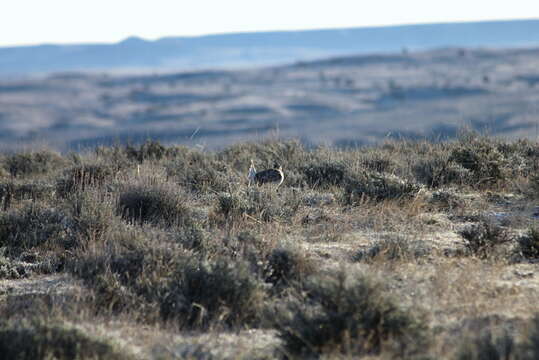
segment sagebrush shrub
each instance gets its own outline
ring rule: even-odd
[[[78,191],[84,191],[89,187],[99,187],[111,182],[115,178],[116,170],[111,165],[105,164],[85,164],[75,166],[65,171],[65,176],[57,181],[57,191],[62,196],[67,196],[72,193]]]
[[[471,139],[467,141],[463,141],[453,149],[449,159],[459,164],[463,167],[471,172],[470,180],[470,185],[476,186],[491,185],[505,180],[507,176],[507,168],[508,164],[506,159],[503,154],[499,151],[496,145],[492,140],[482,138],[480,139]]]
[[[198,151],[190,150],[182,152],[166,163],[167,176],[171,177],[180,185],[194,192],[201,193],[209,192],[214,193],[228,190],[234,178],[234,174],[229,171],[227,164],[224,162],[216,159],[212,154],[205,153]]]
[[[8,156],[5,160],[5,166],[9,172],[14,177],[18,177],[27,176],[33,174],[43,174],[60,167],[65,164],[64,160],[59,154],[49,151],[40,151],[42,152],[24,153],[19,153]]]
[[[133,359],[130,355],[122,353],[107,341],[90,337],[80,330],[57,321],[33,319],[24,321],[14,320],[8,321],[0,320],[0,354],[6,359],[28,360],[45,359],[70,360],[75,359],[116,360]]]
[[[8,254],[16,255],[23,251],[41,247],[51,249],[59,246],[62,248],[69,248],[73,245],[70,241],[67,228],[68,218],[64,213],[57,209],[49,208],[36,204],[31,204],[19,209],[1,214],[0,217],[0,247],[6,246]]]
[[[139,224],[146,223],[161,224],[165,226],[174,226],[187,225],[191,223],[191,213],[189,209],[186,196],[181,193],[181,189],[167,185],[155,185],[147,184],[145,185],[134,185],[126,187],[120,194],[117,206],[117,211],[125,220]]]
[[[94,191],[82,191],[71,195],[67,202],[68,208],[71,217],[70,222],[72,235],[75,241],[80,245],[85,245],[91,242],[95,242],[102,241],[105,236],[113,227],[116,219],[115,212],[115,207],[113,201],[110,196]]]
[[[303,290],[307,293],[308,303],[300,299],[280,308],[277,313],[276,327],[284,343],[285,353],[298,357],[314,358],[322,354],[331,355],[364,356],[370,354],[377,354],[383,351],[390,350],[402,356],[420,352],[427,342],[427,328],[422,318],[400,308],[395,300],[384,293],[381,286],[365,276],[349,275],[340,273],[314,278],[306,284]]]
[[[496,224],[491,219],[481,219],[479,223],[470,226],[461,231],[460,234],[466,242],[465,245],[470,254],[483,258],[488,258],[496,254],[502,244],[503,245],[511,241],[511,237],[505,228]]]
[[[353,205],[358,203],[365,199],[370,200],[379,201],[395,199],[406,199],[412,198],[418,193],[421,188],[418,184],[401,179],[395,176],[371,172],[364,172],[358,174],[345,186],[343,196],[343,203],[347,205]]]
[[[311,163],[304,166],[301,170],[305,178],[307,184],[312,187],[318,187],[325,188],[337,185],[341,185],[345,182],[347,174],[345,166],[341,163],[325,162],[321,162],[317,163]]]
[[[519,245],[518,249],[520,253],[524,256],[528,258],[535,259],[539,258],[539,227],[531,227],[526,234],[518,239]]]
[[[248,264],[240,260],[231,261],[225,258],[219,258],[212,261],[193,259],[187,259],[177,267],[168,284],[165,297],[161,301],[161,314],[164,320],[175,320],[182,327],[194,329],[206,329],[210,327],[242,327],[256,325],[260,320],[265,295],[261,280],[252,273]]]
[[[408,238],[400,235],[395,236],[388,236],[383,238],[367,250],[358,252],[356,256],[356,260],[366,260],[381,259],[390,261],[394,261],[398,260],[403,261],[410,261],[419,259],[427,256],[431,252],[425,242]]]

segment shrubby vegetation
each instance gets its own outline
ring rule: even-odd
[[[7,316],[0,326],[0,352],[19,358],[38,356],[57,358],[131,358],[117,352],[116,347],[64,325],[80,314],[84,318],[114,319],[179,333],[200,334],[216,332],[269,331],[281,339],[268,357],[303,358],[405,357],[439,355],[437,346],[432,346],[445,330],[434,333],[427,311],[411,299],[419,295],[406,293],[406,267],[424,267],[426,273],[449,257],[482,263],[533,263],[539,256],[539,235],[532,215],[517,217],[486,213],[486,206],[525,209],[524,200],[537,197],[537,168],[539,149],[536,143],[524,141],[512,143],[471,134],[453,142],[390,142],[374,148],[339,150],[322,147],[310,149],[295,141],[238,144],[214,153],[177,146],[167,146],[150,141],[138,146],[101,147],[90,153],[61,155],[48,151],[6,155],[0,159],[0,279],[32,278],[36,274],[58,274],[79,280],[85,295],[64,300],[46,301],[46,307],[10,294],[8,307],[0,292],[0,317]],[[535,353],[533,335],[526,341],[509,334],[507,338],[486,335],[465,345],[453,355],[460,359],[479,359],[516,350],[519,359]],[[251,158],[259,170],[277,163],[283,166],[286,181],[280,186],[248,186],[246,177]],[[440,249],[429,235],[440,230],[450,231],[459,239]],[[56,318],[57,322],[36,322],[31,307]],[[215,354],[201,344],[194,353],[182,348],[176,354]],[[20,323],[7,319],[16,307]],[[497,193],[509,194],[518,200],[507,200]]]

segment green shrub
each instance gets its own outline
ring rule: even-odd
[[[276,327],[284,344],[284,352],[295,357],[314,358],[322,354],[336,356],[340,355],[355,356],[362,356],[390,350],[403,357],[422,351],[427,342],[427,327],[422,319],[400,308],[396,301],[383,293],[381,286],[363,275],[348,276],[342,271],[336,274],[313,278],[304,286],[310,303],[305,304],[301,297],[278,310]]]
[[[177,226],[190,224],[191,220],[191,214],[188,208],[186,197],[177,193],[181,190],[170,186],[162,185],[136,185],[128,187],[122,191],[119,197],[117,208],[118,213],[126,220],[131,222],[144,223],[161,224],[165,226]]]
[[[113,360],[128,359],[132,357],[119,351],[107,341],[92,338],[72,326],[68,326],[57,321],[53,322],[40,320],[26,321],[10,321],[0,320],[0,354],[6,359],[28,360],[45,359],[71,360],[76,359],[109,359]]]
[[[165,297],[161,300],[161,314],[164,320],[174,320],[182,327],[194,329],[205,329],[209,327],[236,327],[255,326],[259,321],[265,295],[263,289],[262,282],[251,272],[248,264],[238,259],[233,262],[226,258],[219,258],[214,261],[208,261],[193,259],[187,259],[179,265],[169,281]]]
[[[21,177],[36,174],[43,174],[62,166],[66,163],[61,156],[53,152],[47,151],[40,151],[42,152],[26,153],[19,153],[8,156],[5,160],[5,165],[12,177]]]

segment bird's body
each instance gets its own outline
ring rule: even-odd
[[[262,185],[268,183],[278,183],[277,187],[281,185],[284,180],[284,174],[282,170],[282,167],[277,164],[274,165],[274,168],[265,170],[258,172],[255,169],[253,161],[251,159],[251,166],[249,170],[249,185],[253,182],[258,185]]]

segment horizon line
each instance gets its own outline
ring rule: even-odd
[[[166,35],[154,38],[145,38],[141,36],[133,34],[114,41],[64,42],[46,42],[24,43],[10,44],[4,45],[0,44],[0,49],[29,47],[44,46],[71,46],[106,45],[112,45],[120,43],[130,39],[139,39],[146,42],[155,42],[161,40],[182,38],[185,39],[191,39],[216,36],[251,34],[270,33],[303,32],[326,31],[341,31],[361,29],[376,29],[380,28],[425,26],[434,25],[461,24],[483,23],[512,22],[539,21],[539,17],[531,17],[527,18],[503,18],[483,20],[462,20],[448,21],[422,22],[389,24],[378,24],[358,26],[311,28],[294,29],[292,28],[285,29],[241,31],[219,32],[214,32],[186,35]]]

